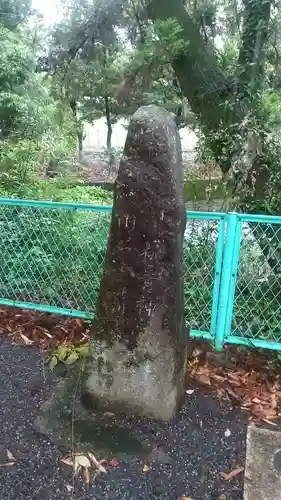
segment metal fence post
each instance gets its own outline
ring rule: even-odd
[[[220,294],[220,288],[223,258],[225,234],[226,220],[224,216],[219,222],[219,226],[218,235],[216,246],[216,250],[215,271],[213,288],[212,301],[211,325],[210,332],[213,339],[215,339],[217,323],[218,313],[218,309]]]
[[[234,293],[235,289],[237,265],[237,258],[234,262],[234,255],[239,256],[240,239],[241,229],[241,224],[238,224],[238,217],[236,213],[229,213],[226,218],[226,222],[227,226],[222,268],[222,274],[221,278],[220,291],[216,329],[215,336],[215,348],[220,351],[223,347],[225,337],[230,327],[232,314]]]

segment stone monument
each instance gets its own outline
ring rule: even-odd
[[[132,117],[116,182],[111,225],[105,264],[95,318],[92,329],[91,358],[85,370],[82,388],[82,402],[87,408],[96,411],[118,412],[168,421],[174,416],[183,396],[187,355],[187,342],[184,318],[182,263],[182,249],[186,219],[183,192],[183,174],[180,138],[173,115],[153,104],[139,109]]]

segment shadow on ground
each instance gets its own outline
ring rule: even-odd
[[[242,474],[225,483],[220,477],[219,472],[228,472],[239,465],[244,467],[245,455],[246,419],[241,412],[217,401],[197,387],[193,394],[187,395],[185,405],[176,419],[168,424],[135,421],[128,419],[122,419],[122,425],[133,432],[134,436],[144,442],[148,440],[158,444],[171,459],[171,463],[167,464],[151,461],[149,472],[143,472],[143,459],[135,457],[130,460],[121,461],[119,467],[108,469],[108,473],[97,477],[94,484],[87,486],[81,478],[76,481],[74,494],[72,498],[68,488],[72,484],[71,469],[64,467],[60,461],[66,451],[55,446],[44,437],[35,432],[33,424],[38,408],[46,399],[57,380],[49,373],[44,373],[43,358],[35,348],[21,347],[4,342],[0,344],[0,399],[1,403],[0,422],[1,435],[0,446],[0,463],[6,462],[5,458],[7,449],[16,457],[16,464],[11,467],[0,467],[0,500],[62,500],[71,498],[78,500],[177,500],[181,497],[189,497],[193,500],[242,500]]]

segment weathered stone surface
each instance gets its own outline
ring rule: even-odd
[[[260,428],[251,425],[248,429],[247,440],[246,467],[245,471],[244,492],[244,500],[280,500],[281,496],[281,433]]]
[[[85,408],[81,402],[81,385],[84,368],[84,362],[78,362],[68,368],[64,378],[58,382],[49,397],[41,406],[35,419],[35,429],[41,433],[48,436],[49,440],[59,447],[61,451],[65,455],[74,449],[82,453],[94,452],[97,457],[111,458],[115,457],[119,460],[133,461],[137,458],[167,464],[173,465],[173,459],[153,436],[149,437],[141,437],[135,430],[134,421],[131,417],[126,421],[123,415],[115,415],[103,413],[95,413]],[[144,428],[151,428],[153,422],[145,421]]]
[[[185,211],[183,195],[183,175],[180,140],[173,115],[155,106],[148,106],[139,109],[132,118],[115,186],[115,194],[110,234],[104,274],[101,283],[100,297],[93,326],[92,359],[88,365],[83,392],[83,401],[90,408],[124,412],[159,419],[168,420],[173,417],[183,394],[186,360],[186,338],[184,324],[182,267],[182,248],[185,225]]]

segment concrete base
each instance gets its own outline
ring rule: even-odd
[[[111,345],[106,345],[106,343],[92,340],[92,358],[88,366],[83,391],[83,403],[89,408],[122,413],[165,421],[169,421],[176,413],[183,397],[184,381],[187,363],[179,362],[175,353],[175,349],[169,346],[169,342],[162,331],[162,336],[153,335],[147,331],[139,336],[138,347],[131,353],[122,342],[116,342]],[[187,347],[183,345],[181,355],[187,360]]]
[[[247,450],[244,489],[244,500],[281,500],[281,433],[258,428],[254,426],[249,426],[247,437]]]
[[[133,434],[132,417],[129,426],[120,418],[98,412],[91,412],[85,409],[81,402],[81,385],[78,381],[82,378],[78,366],[72,366],[65,378],[58,383],[49,398],[40,408],[35,423],[35,429],[42,434],[46,435],[65,454],[70,452],[73,448],[80,453],[86,453],[90,451],[100,458],[109,458],[113,456],[120,460],[132,460],[138,458],[169,464],[173,462],[160,446],[155,447],[153,441],[143,440]]]

